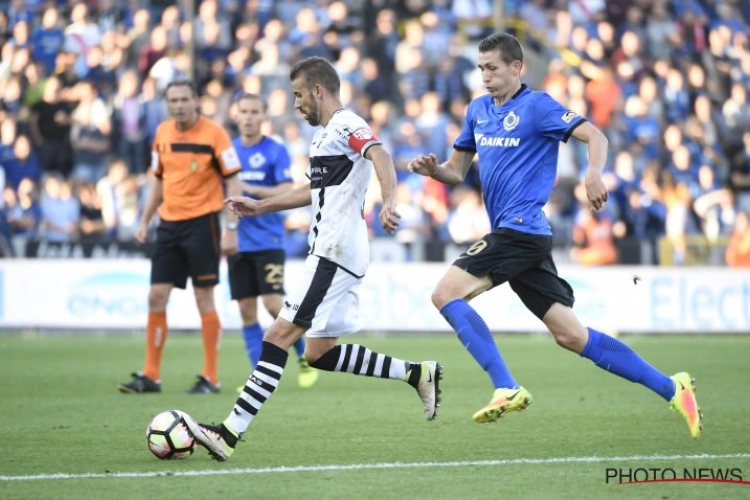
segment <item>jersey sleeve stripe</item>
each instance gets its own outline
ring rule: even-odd
[[[458,151],[476,153],[476,149],[474,148],[466,147],[455,145],[452,148]]]
[[[580,119],[569,128],[562,140],[563,143],[567,143],[567,142],[575,129],[582,124],[588,120],[584,119],[586,118],[580,117]]]
[[[170,146],[172,152],[198,153],[209,154],[214,156],[214,149],[212,146],[204,144],[186,143],[171,143]]]
[[[372,140],[365,144],[361,149],[361,155],[364,157],[369,149],[371,147],[377,145],[382,145],[382,142],[378,140]]]

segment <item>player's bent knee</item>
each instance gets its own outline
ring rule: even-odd
[[[316,339],[324,342],[307,342],[304,357],[310,366],[315,367],[319,367],[316,363],[335,347],[338,339],[332,338],[330,339]]]
[[[439,288],[436,288],[431,295],[431,299],[432,303],[438,310],[442,310],[443,307],[456,298],[453,297],[443,289]]]
[[[557,344],[562,347],[569,350],[580,353],[585,346],[587,338],[586,337],[585,332],[581,332],[574,328],[556,328],[550,330]]]

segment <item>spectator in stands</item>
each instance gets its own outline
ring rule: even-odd
[[[17,256],[28,256],[26,249],[28,243],[37,241],[43,216],[39,205],[37,201],[37,184],[30,179],[24,178],[20,183],[16,192],[16,204],[10,208],[8,216],[11,231],[11,235],[14,249]]]
[[[77,3],[72,7],[70,16],[71,22],[65,29],[64,51],[76,55],[75,64],[75,73],[78,78],[85,78],[87,69],[86,59],[90,50],[101,42],[102,31],[99,25],[90,18],[87,4],[84,2]]]
[[[84,257],[90,258],[97,248],[102,249],[107,242],[107,226],[103,217],[101,200],[93,183],[88,181],[82,181],[77,184],[76,188],[78,201],[80,206],[80,217],[78,223],[79,244],[81,244]]]
[[[72,151],[70,139],[71,126],[73,122],[72,117],[73,103],[61,99],[61,87],[60,80],[56,77],[49,77],[46,82],[42,100],[32,108],[31,121],[31,135],[42,166],[42,170],[47,173],[57,173],[67,177],[72,170]]]
[[[575,246],[571,251],[571,256],[575,263],[594,266],[613,264],[617,263],[617,253],[613,231],[614,222],[610,213],[602,212],[592,213],[587,207],[583,207],[579,210],[573,230],[573,242]]]
[[[29,179],[35,182],[39,182],[41,175],[41,168],[35,153],[33,151],[28,136],[21,134],[16,137],[12,150],[12,156],[9,160],[1,162],[6,172],[6,184],[13,189],[17,189],[23,179]]]
[[[737,210],[750,213],[750,129],[743,134],[743,140],[744,148],[734,156],[731,166],[730,178],[729,180],[735,197]]]
[[[143,49],[148,45],[150,38],[150,29],[151,17],[148,9],[142,8],[134,12],[133,19],[133,26],[126,32],[127,42],[127,66],[132,68],[138,65]]]
[[[105,174],[107,159],[111,152],[112,134],[112,125],[109,113],[103,101],[97,94],[97,90],[91,81],[82,81],[77,88],[77,94],[80,102],[73,112],[73,125],[71,131],[71,141],[73,150],[74,164],[73,177],[95,183]]]
[[[167,53],[168,46],[167,33],[164,27],[160,25],[153,28],[149,37],[149,43],[143,46],[139,54],[138,63],[138,69],[142,75],[148,75],[154,64]]]
[[[116,145],[120,156],[124,159],[129,171],[133,173],[144,171],[146,162],[146,148],[144,128],[145,122],[144,107],[138,96],[138,74],[133,70],[128,70],[120,78],[117,92],[113,100],[114,106],[112,121],[113,137],[120,138]]]
[[[64,249],[64,245],[76,242],[78,235],[78,225],[80,218],[80,206],[78,201],[73,195],[71,183],[55,174],[49,174],[43,181],[44,191],[40,205],[43,221],[42,227],[43,231],[42,237],[51,247],[65,253],[70,249]]]
[[[462,32],[472,41],[478,40],[491,32],[493,10],[492,3],[488,0],[453,0],[452,11]]]
[[[744,211],[740,211],[736,213],[735,223],[730,240],[727,246],[725,257],[727,265],[734,267],[750,267],[750,215]]]
[[[490,232],[490,223],[483,206],[480,192],[473,188],[467,187],[456,187],[449,194],[449,210],[445,226],[449,237],[449,241],[459,244],[467,245],[472,244],[479,240],[486,234]]]
[[[14,257],[15,253],[11,241],[11,229],[9,223],[9,210],[15,206],[16,202],[14,190],[5,186],[5,174],[4,169],[0,165],[0,194],[3,194],[0,197],[0,258],[7,258]]]

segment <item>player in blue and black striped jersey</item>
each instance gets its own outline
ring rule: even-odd
[[[592,328],[584,327],[573,312],[573,289],[558,274],[551,255],[552,233],[542,208],[549,200],[556,176],[559,142],[574,138],[587,144],[589,160],[584,183],[591,209],[598,212],[607,201],[607,191],[600,175],[607,158],[607,138],[584,118],[567,109],[544,92],[533,91],[521,84],[520,76],[523,63],[523,51],[518,41],[510,35],[495,34],[479,42],[478,66],[488,93],[474,99],[468,107],[464,125],[449,160],[440,164],[434,154],[420,156],[409,162],[409,170],[455,186],[463,181],[476,155],[479,159],[479,168],[485,203],[493,231],[474,244],[454,262],[433,291],[432,301],[457,334],[467,350],[489,375],[495,390],[490,402],[474,414],[474,421],[481,423],[494,421],[508,412],[526,409],[533,399],[529,391],[517,383],[501,356],[488,326],[467,301],[507,281],[528,309],[544,323],[559,345],[588,359],[605,370],[647,387],[662,397],[686,418],[692,438],[698,437],[701,430],[701,414],[695,399],[693,381],[685,371],[670,377],[657,370],[625,344]]]
[[[264,332],[258,322],[258,296],[262,299],[264,307],[274,319],[281,309],[284,292],[284,217],[278,213],[270,213],[260,216],[243,218],[227,227],[238,231],[238,252],[228,258],[231,298],[238,302],[243,324],[242,330],[248,356],[253,367],[257,366],[261,352]],[[291,191],[293,184],[290,168],[290,157],[284,145],[262,134],[261,127],[266,117],[266,104],[258,95],[243,93],[235,99],[236,119],[241,134],[232,140],[243,170],[238,174],[245,195],[255,198],[265,198]],[[318,371],[310,367],[304,359],[305,341],[303,336],[295,344],[299,367],[299,385],[304,388],[312,386],[318,378]]]

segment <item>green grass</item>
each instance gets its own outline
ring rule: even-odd
[[[245,380],[249,371],[240,337],[228,333],[223,342],[221,368],[224,392],[219,395],[190,396],[183,393],[200,369],[202,352],[198,335],[171,334],[164,355],[162,395],[120,395],[114,387],[142,364],[142,335],[78,335],[0,336],[0,498],[84,498],[130,499],[135,498],[188,498],[441,499],[493,497],[548,498],[652,498],[663,499],[750,498],[750,485],[671,483],[617,486],[605,484],[606,468],[739,468],[743,479],[750,480],[750,398],[748,394],[750,336],[674,336],[628,337],[624,340],[656,366],[669,373],[687,369],[698,378],[699,400],[707,419],[703,437],[691,441],[685,423],[666,403],[639,385],[627,383],[556,347],[550,338],[539,336],[499,336],[498,343],[516,378],[532,392],[536,400],[528,412],[510,415],[497,424],[480,426],[472,422],[470,415],[487,401],[492,390],[486,377],[452,335],[359,336],[353,339],[373,349],[407,359],[437,358],[444,364],[443,405],[437,421],[425,422],[416,393],[405,384],[324,372],[315,388],[303,390],[296,386],[296,366],[291,362],[279,389],[250,428],[230,462],[214,463],[202,449],[184,461],[158,461],[146,448],[144,429],[152,416],[165,409],[183,409],[202,421],[222,421],[235,400],[234,388]],[[502,460],[578,457],[634,457],[668,455],[662,460],[632,458],[624,461],[506,463]],[[60,473],[75,477],[9,481],[10,477]],[[453,465],[374,468],[368,465],[437,462]],[[684,459],[685,455],[746,454],[741,458]],[[136,473],[134,477],[79,477],[84,474]],[[302,471],[258,471],[262,468],[308,466]],[[165,472],[158,477],[143,477],[148,472]],[[487,465],[464,462],[498,461]],[[342,469],[356,463],[363,468]]]

